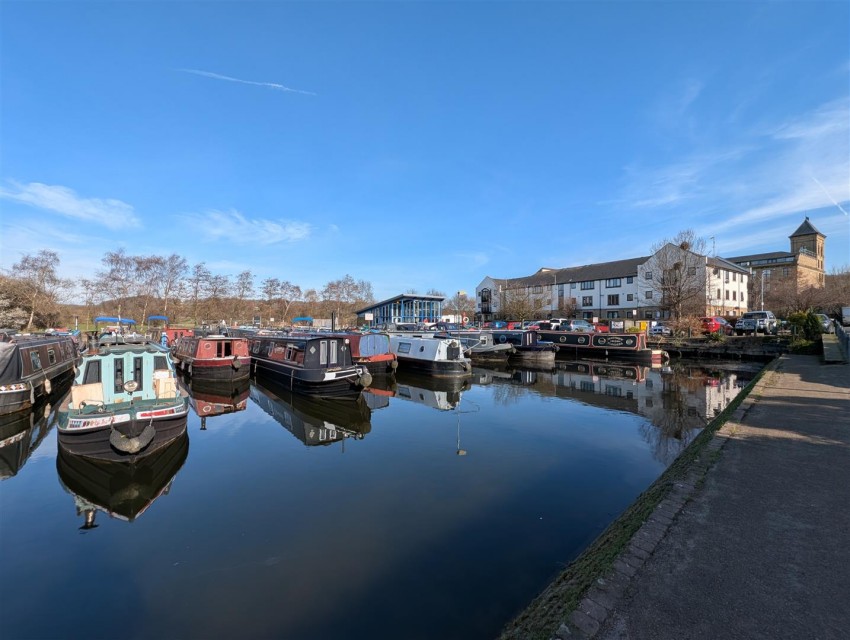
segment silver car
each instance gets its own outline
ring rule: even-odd
[[[834,333],[835,330],[833,324],[832,320],[825,314],[815,314],[821,324],[823,334],[824,333]]]

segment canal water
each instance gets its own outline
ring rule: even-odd
[[[293,395],[264,379],[230,389],[191,389],[193,409],[185,437],[135,465],[93,463],[61,452],[56,442],[55,406],[41,403],[33,413],[0,425],[0,622],[3,638],[150,637],[331,639],[402,638],[492,638],[656,478],[713,417],[725,408],[759,369],[742,363],[676,363],[663,369],[587,362],[559,362],[555,371],[477,368],[471,381],[454,383],[402,376],[353,401],[316,401]]]

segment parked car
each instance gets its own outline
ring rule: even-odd
[[[772,311],[753,311],[744,313],[735,325],[735,330],[736,334],[741,335],[749,333],[760,333],[777,335],[778,331],[778,322]]]
[[[815,314],[821,324],[823,333],[834,333],[835,329],[832,320],[825,314]]]
[[[593,323],[594,330],[597,332],[604,333],[610,332],[610,325],[600,322],[596,322],[598,323]]]
[[[706,334],[720,333],[724,335],[731,335],[735,333],[735,328],[727,321],[723,317],[716,316],[712,317],[705,317],[701,318],[702,332]]]
[[[651,336],[657,336],[668,337],[673,335],[673,330],[670,326],[665,324],[661,322],[657,322],[649,328],[648,333]]]
[[[579,319],[573,320],[566,320],[560,323],[560,331],[583,332],[595,332],[594,325],[585,320]]]

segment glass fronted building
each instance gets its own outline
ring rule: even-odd
[[[402,294],[356,311],[358,317],[363,323],[372,327],[389,324],[438,322],[442,317],[443,296],[407,294]]]

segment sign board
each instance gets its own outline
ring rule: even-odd
[[[364,319],[367,321],[372,321],[374,318],[374,314],[370,312],[368,312],[364,314]]]
[[[624,331],[625,327],[625,322],[622,320],[610,320],[610,327],[612,331]]]

